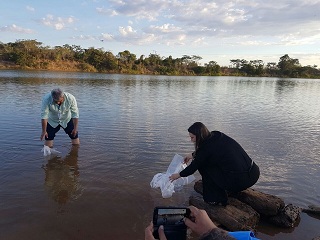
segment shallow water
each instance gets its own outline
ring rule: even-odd
[[[193,150],[186,130],[194,121],[202,121],[211,130],[219,130],[236,139],[247,151],[260,167],[262,174],[254,189],[279,196],[289,203],[302,207],[312,204],[320,205],[320,177],[319,173],[320,159],[320,80],[263,78],[223,77],[187,77],[145,76],[47,72],[0,71],[0,187],[0,239],[144,239],[144,228],[151,222],[153,208],[159,205],[186,206],[194,185],[188,185],[168,199],[163,199],[159,189],[151,189],[149,184],[155,174],[166,170],[175,153],[185,155]],[[44,94],[57,86],[73,94],[77,99],[80,112],[80,123],[79,130],[81,145],[78,149],[70,147],[70,141],[63,131],[58,132],[55,142],[55,148],[62,153],[57,157],[44,158],[41,151],[43,144],[39,139],[41,131],[40,122],[40,111],[41,99]],[[310,239],[320,235],[320,218],[302,213],[299,225],[292,229],[280,229],[263,224],[258,229],[257,236],[263,239]],[[199,173],[195,178],[200,179]]]

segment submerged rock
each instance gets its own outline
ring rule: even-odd
[[[307,209],[305,208],[301,210],[304,212],[308,213],[319,214],[320,216],[320,206],[310,205],[309,205]]]

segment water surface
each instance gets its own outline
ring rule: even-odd
[[[281,197],[287,203],[302,207],[312,204],[320,205],[320,177],[319,172],[320,160],[320,80],[229,77],[183,77],[116,75],[77,73],[8,71],[0,71],[0,200],[0,239],[144,239],[144,229],[151,221],[153,207],[160,205],[187,206],[189,196],[193,190],[193,185],[188,185],[168,199],[163,199],[159,189],[151,189],[149,183],[155,174],[165,171],[175,153],[184,155],[194,150],[186,130],[194,121],[202,121],[211,130],[219,130],[236,139],[259,165],[262,173],[255,189]],[[58,157],[44,158],[40,151],[43,145],[39,138],[41,133],[40,108],[42,96],[55,87],[60,87],[77,98],[80,114],[79,131],[81,144],[80,148],[72,148],[67,135],[61,130],[55,139],[55,148],[62,153]],[[319,218],[302,213],[299,225],[292,229],[275,228],[264,224],[258,228],[257,236],[263,239],[311,239],[319,235]]]

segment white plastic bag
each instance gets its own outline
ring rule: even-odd
[[[179,190],[180,189],[185,185],[190,183],[195,180],[195,176],[191,175],[187,177],[183,177],[171,182],[169,178],[172,174],[177,173],[178,173],[184,169],[185,169],[187,165],[183,163],[183,157],[177,154],[176,154],[170,164],[166,172],[167,173],[159,173],[155,175],[149,185],[153,188],[160,188],[161,190],[162,196],[163,198],[167,198],[171,197],[174,192]]]
[[[43,149],[40,151],[43,152],[44,156],[48,156],[52,154],[56,155],[60,153],[62,153],[53,148],[47,147],[49,146],[44,145]]]

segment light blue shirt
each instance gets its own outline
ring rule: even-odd
[[[67,123],[73,118],[79,118],[79,111],[77,105],[76,99],[75,98],[72,94],[65,92],[64,93],[64,100],[62,104],[60,106],[54,102],[52,97],[51,92],[50,92],[43,97],[41,111],[41,119],[48,119],[48,123],[53,127],[55,128],[56,127],[60,124],[63,128],[67,128]]]

